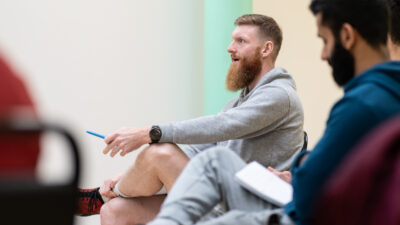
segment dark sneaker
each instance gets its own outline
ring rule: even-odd
[[[99,186],[98,188],[88,189],[78,189],[77,202],[77,207],[75,213],[76,215],[83,216],[87,216],[91,215],[98,214],[100,213],[100,209],[104,202],[99,192]]]

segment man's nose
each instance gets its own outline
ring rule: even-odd
[[[235,50],[233,44],[233,42],[230,42],[232,43],[228,46],[227,50],[229,53],[233,53]]]

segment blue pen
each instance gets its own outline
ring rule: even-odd
[[[106,136],[90,131],[86,131],[87,133],[98,137],[104,139],[105,137]]]

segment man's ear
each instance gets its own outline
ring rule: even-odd
[[[356,40],[357,36],[356,38],[357,33],[355,29],[348,23],[344,23],[340,31],[340,40],[343,47],[344,48],[349,51],[350,49],[354,47]]]
[[[273,51],[274,47],[274,45],[272,41],[266,41],[263,46],[261,54],[262,54],[262,57],[267,57],[271,55]]]
[[[400,47],[396,44],[393,43],[392,39],[390,34],[388,34],[387,41],[387,48],[389,53],[390,59],[395,60],[400,60]]]

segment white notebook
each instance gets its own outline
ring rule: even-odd
[[[292,200],[292,194],[293,190],[291,185],[287,183],[271,172],[266,168],[257,162],[253,161],[235,174],[235,179],[238,183],[251,192],[263,199],[270,202],[275,204],[281,207],[283,206]]]

